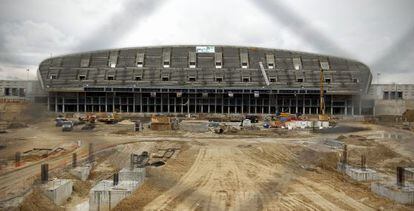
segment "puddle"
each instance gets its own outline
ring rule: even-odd
[[[157,167],[165,165],[165,162],[161,161],[157,161],[152,163],[149,165]]]
[[[390,139],[399,140],[404,139],[404,135],[403,135],[399,133],[390,133],[381,131],[381,132],[374,134],[370,134],[366,137],[372,138],[383,139]]]
[[[370,130],[367,128],[361,127],[343,126],[338,126],[330,128],[325,128],[317,130],[314,131],[314,133],[330,134],[341,133],[351,133],[356,132]]]

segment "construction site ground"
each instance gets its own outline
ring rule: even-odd
[[[255,131],[238,131],[233,133],[217,134],[213,132],[197,133],[179,131],[153,131],[147,128],[142,132],[117,133],[112,125],[100,124],[92,131],[75,130],[70,132],[62,132],[60,128],[54,126],[54,120],[50,119],[21,129],[12,129],[0,136],[0,158],[3,164],[0,170],[0,204],[12,204],[21,196],[21,201],[15,209],[36,210],[76,209],[87,200],[89,191],[98,181],[109,178],[116,171],[128,165],[130,154],[147,151],[155,155],[159,149],[173,148],[180,149],[161,167],[147,167],[147,175],[144,183],[130,196],[117,205],[116,210],[353,210],[412,210],[414,207],[398,204],[376,195],[369,190],[369,183],[358,183],[335,170],[342,150],[325,144],[326,140],[340,140],[348,145],[350,165],[358,165],[361,154],[366,154],[368,166],[394,179],[396,166],[414,166],[414,132],[394,128],[358,122],[339,122],[337,130],[316,133],[310,130],[300,130],[270,129]],[[48,162],[52,177],[74,179],[74,192],[66,204],[61,207],[54,205],[40,194],[35,185],[40,173],[40,164]],[[68,173],[73,151],[78,154],[78,159],[87,157],[89,143],[93,143],[97,161],[87,181],[79,181]],[[55,155],[23,160],[20,166],[16,167],[14,161],[15,152],[22,152],[37,148],[56,148],[61,146],[64,150]],[[347,133],[347,128],[359,128]],[[81,145],[77,146],[80,139]]]

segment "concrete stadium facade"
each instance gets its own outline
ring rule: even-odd
[[[326,113],[336,115],[361,115],[361,97],[368,92],[372,77],[369,68],[360,62],[343,58],[293,51],[251,47],[229,46],[193,46],[161,46],[114,49],[65,55],[46,59],[39,66],[38,77],[43,87],[48,94],[48,110],[56,112],[123,112],[183,114],[192,113],[223,113],[266,114],[280,112],[311,114],[319,113],[320,68],[324,66]]]

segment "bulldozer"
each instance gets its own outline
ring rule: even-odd
[[[115,113],[108,113],[103,117],[99,118],[98,121],[103,122],[109,124],[113,124],[118,122],[121,121],[121,116],[120,118],[119,114]]]

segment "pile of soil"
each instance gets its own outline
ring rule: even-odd
[[[405,119],[409,122],[414,122],[414,110],[407,109],[403,114],[404,115],[402,115],[404,119]]]
[[[361,156],[361,155],[365,154],[367,163],[368,166],[372,166],[376,168],[382,168],[384,164],[385,163],[389,160],[401,157],[403,156],[390,149],[382,144],[374,144],[376,145],[365,148],[348,148],[348,158],[351,164],[360,164]]]
[[[313,150],[309,148],[303,148],[303,150],[299,151],[297,155],[298,158],[301,164],[306,165],[313,165],[320,168],[328,170],[335,170],[337,164],[339,160],[339,155],[335,152],[321,152]]]
[[[20,207],[20,210],[35,211],[44,211],[61,210],[63,211],[64,209],[56,205],[43,194],[42,194],[40,190],[36,189],[33,192],[25,198]]]

